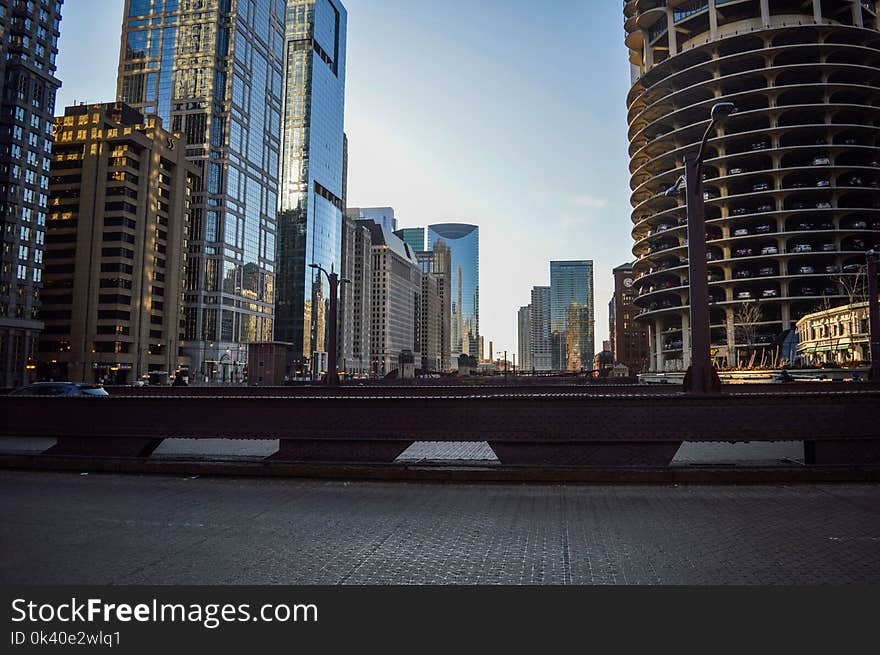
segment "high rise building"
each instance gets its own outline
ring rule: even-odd
[[[540,372],[547,372],[553,370],[553,354],[551,334],[551,287],[533,287],[531,294],[531,311],[530,316],[531,338],[530,336],[532,370]]]
[[[355,216],[360,220],[367,220],[372,221],[382,226],[394,234],[398,229],[398,223],[396,218],[394,209],[390,207],[373,207],[371,208],[347,208],[345,212],[349,215]]]
[[[563,261],[551,262],[551,310],[552,370],[575,372],[582,370],[592,370],[595,348],[593,261]]]
[[[52,133],[56,91],[61,83],[55,76],[62,0],[35,2],[1,0],[0,5],[0,81],[2,88],[0,107],[0,253],[0,387],[17,386],[33,380],[36,374],[36,352],[42,324],[39,317],[49,179],[53,137]]]
[[[372,312],[372,262],[371,233],[369,228],[358,223],[356,216],[346,215],[343,221],[343,237],[342,278],[350,281],[340,286],[339,324],[340,333],[338,362],[342,370],[349,374],[362,375],[371,372],[370,343]]]
[[[634,321],[639,309],[635,304],[635,295],[632,263],[627,263],[613,269],[614,281],[614,294],[609,309],[611,350],[614,354],[616,363],[621,363],[627,366],[631,374],[649,371],[650,358],[649,339],[647,325]]]
[[[684,173],[684,155],[697,152],[715,102],[732,102],[739,108],[707,143],[703,173],[709,270],[711,347],[717,364],[734,366],[745,361],[776,361],[799,318],[822,306],[847,304],[846,290],[858,276],[867,249],[878,241],[880,221],[876,83],[880,76],[880,40],[877,3],[869,0],[798,0],[650,2],[632,0],[624,3],[626,38],[634,80],[628,97],[635,287],[642,320],[651,332],[652,371],[683,370],[691,363],[686,210],[684,198],[667,197],[664,192]]]
[[[520,308],[518,312],[518,344],[519,366],[521,370],[528,371],[532,369],[532,330],[531,321],[532,307],[529,305]]]
[[[286,32],[284,42],[284,101],[281,126],[282,136],[280,206],[278,218],[278,274],[275,335],[277,340],[294,344],[295,366],[305,368],[314,352],[326,352],[328,338],[329,284],[321,272],[308,267],[316,263],[327,271],[341,272],[345,176],[344,102],[345,94],[347,12],[339,0],[287,0]]]
[[[405,228],[395,231],[395,234],[411,247],[414,252],[423,252],[426,248],[426,232],[425,228]]]
[[[51,170],[50,203],[46,249],[42,316],[46,326],[40,344],[41,376],[59,380],[129,384],[138,380],[166,381],[189,363],[180,346],[186,240],[192,187],[197,187],[198,168],[186,160],[183,148],[176,147],[180,136],[166,131],[157,115],[146,118],[123,103],[69,106],[57,120],[55,155]],[[235,372],[226,367],[225,378],[230,381]]]
[[[365,226],[370,230],[372,257],[372,286],[371,359],[372,369],[375,374],[384,375],[398,369],[400,354],[409,350],[415,355],[417,366],[420,359],[421,290],[422,286],[421,270],[412,250],[386,227],[372,221],[358,221],[358,225]]]
[[[461,353],[477,358],[479,350],[479,226],[460,224],[439,224],[428,227],[428,249],[432,250],[438,242],[443,241],[450,250],[452,267],[451,272],[451,359],[454,367]]]
[[[450,298],[451,276],[451,253],[443,241],[437,243],[432,251],[414,253],[421,268],[422,278],[421,317],[421,349],[423,368],[436,371],[447,371],[451,369],[450,349],[451,305]]]
[[[211,378],[222,363],[240,378],[247,363],[247,342],[272,340],[276,275],[276,223],[282,106],[285,6],[278,0],[252,0],[248,3],[225,0],[125,0],[117,98],[147,115],[158,114],[171,132],[180,132],[186,157],[201,167],[203,185],[193,196],[185,293],[185,347],[197,377]]]

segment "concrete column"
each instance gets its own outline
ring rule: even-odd
[[[715,4],[715,0],[709,0],[709,16],[710,32],[710,36],[713,41],[718,38],[718,23],[717,12]]]
[[[790,307],[788,303],[783,303],[781,307],[781,319],[783,330],[787,330],[793,327],[792,325],[791,318]]]
[[[647,31],[643,30],[641,31],[644,45],[644,62],[646,70],[650,70],[654,65],[653,50],[649,43],[649,35]]]
[[[850,0],[851,2],[852,18],[854,26],[862,27],[864,26],[862,13],[861,4],[860,0]]]
[[[734,320],[734,309],[729,307],[725,308],[726,318],[726,331],[729,356],[729,366],[737,366],[736,355],[736,336]]]
[[[769,27],[771,23],[770,21],[770,17],[769,0],[761,0],[760,5],[761,16],[762,22],[765,27]]]
[[[681,317],[682,331],[683,364],[685,368],[690,366],[692,358],[691,338],[690,319],[688,313],[683,313]]]
[[[674,22],[673,10],[667,7],[666,11],[668,39],[670,54],[672,56],[678,54],[677,33],[675,29]]]
[[[654,320],[654,340],[655,368],[655,372],[661,372],[664,370],[663,363],[663,342],[661,324],[659,320]]]

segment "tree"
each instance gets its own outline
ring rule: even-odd
[[[762,319],[762,309],[757,301],[749,301],[739,305],[734,314],[734,319],[736,326],[737,338],[737,342],[745,345],[747,350],[747,357],[752,360],[754,353],[754,346],[757,336],[758,325]],[[739,366],[739,359],[737,356],[737,366]]]

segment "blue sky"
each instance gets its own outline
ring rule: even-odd
[[[349,199],[350,206],[393,206],[402,227],[454,221],[478,224],[481,229],[481,333],[500,350],[516,351],[516,312],[528,302],[531,286],[549,284],[549,260],[590,259],[595,261],[597,349],[607,337],[607,307],[612,291],[611,269],[631,258],[625,100],[631,78],[623,36],[622,4],[614,0],[480,0],[443,0],[343,0],[349,12],[346,126],[350,144]],[[58,76],[64,82],[56,105],[60,108],[75,101],[100,102],[114,99],[123,0],[66,0],[62,19]]]

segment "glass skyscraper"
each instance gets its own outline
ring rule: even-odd
[[[145,113],[157,113],[171,131],[181,133],[186,156],[201,168],[203,185],[193,196],[185,290],[185,351],[191,356],[194,377],[214,378],[219,370],[230,371],[232,380],[241,376],[247,358],[246,343],[271,339],[273,330],[273,305],[276,281],[276,220],[281,132],[285,8],[283,0],[125,0],[117,98]]]
[[[425,228],[405,228],[395,231],[396,235],[412,248],[414,252],[425,252],[426,231]]]
[[[36,372],[37,340],[43,325],[40,319],[40,296],[49,194],[49,177],[52,154],[55,98],[60,82],[55,78],[62,0],[35,2],[0,0],[0,81],[2,88],[0,115],[0,239],[2,243],[0,262],[0,386],[17,386],[32,380]]]
[[[436,243],[443,241],[450,248],[452,265],[451,282],[451,351],[452,365],[457,367],[457,359],[462,353],[476,357],[479,352],[479,226],[460,224],[439,224],[428,227],[428,250],[433,250]]]
[[[323,275],[308,267],[315,262],[329,272],[341,272],[344,181],[344,112],[347,12],[339,0],[288,0],[284,54],[284,102],[282,130],[281,183],[278,223],[278,274],[275,339],[293,344],[294,355],[304,367],[314,352],[326,352],[329,286]]]
[[[552,345],[552,368],[556,371],[569,371],[592,370],[595,341],[593,261],[558,261],[551,262],[550,313],[550,333]]]

